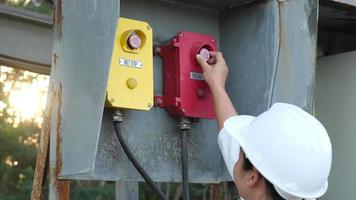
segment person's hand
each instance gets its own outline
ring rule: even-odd
[[[202,67],[203,71],[204,78],[207,83],[212,90],[215,88],[225,88],[225,83],[227,78],[228,72],[228,68],[221,52],[212,52],[211,50],[210,54],[210,58],[207,62],[201,55],[197,54],[196,58],[201,67]]]

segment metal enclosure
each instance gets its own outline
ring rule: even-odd
[[[227,89],[239,113],[244,114],[257,115],[267,109],[274,102],[290,102],[311,112],[315,69],[318,2],[314,0],[282,1],[273,0],[265,1],[213,1],[201,0],[199,4],[190,1],[140,0],[112,0],[104,1],[89,0],[85,1],[59,1],[55,10],[53,64],[47,110],[50,121],[51,145],[50,152],[51,156],[50,163],[52,171],[57,172],[61,179],[90,179],[132,181],[142,180],[121,149],[114,132],[111,121],[111,113],[109,109],[104,109],[104,100],[115,30],[116,21],[119,16],[146,21],[152,26],[154,44],[163,44],[178,32],[183,30],[210,34],[217,40],[230,68]],[[148,112],[132,111],[124,111],[124,122],[120,125],[125,139],[140,162],[155,181],[164,182],[181,181],[179,131],[178,127],[179,119],[172,119],[165,110],[155,107]],[[208,183],[230,180],[217,145],[217,128],[214,120],[202,120],[192,124],[192,129],[188,138],[189,154],[189,182]],[[155,94],[162,94],[162,60],[158,57],[154,57],[154,85]],[[239,5],[247,2],[251,4]]]
[[[215,119],[215,114],[213,104],[213,98],[210,90],[207,84],[204,80],[202,72],[202,68],[197,62],[195,56],[204,48],[207,55],[206,60],[210,58],[209,51],[217,51],[215,39],[209,35],[190,32],[178,32],[177,35],[165,44],[159,47],[159,55],[163,61],[163,96],[155,96],[156,103],[160,108],[165,108],[170,115],[177,117],[181,116],[188,117],[210,119]]]

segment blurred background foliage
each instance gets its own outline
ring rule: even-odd
[[[4,4],[16,7],[21,8],[39,13],[50,15],[52,15],[53,9],[52,10],[53,5],[53,1],[45,0],[0,0],[0,4]]]

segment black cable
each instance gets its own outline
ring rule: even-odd
[[[143,168],[135,158],[131,151],[129,149],[120,132],[117,127],[118,122],[113,122],[116,134],[121,145],[124,151],[129,159],[136,169],[141,175],[145,180],[146,182],[157,196],[158,196],[160,200],[167,200],[165,196],[162,192],[153,181],[146,172]]]
[[[182,178],[183,196],[183,200],[189,200],[189,189],[188,170],[188,154],[187,139],[186,139],[188,132],[187,130],[182,130],[181,133],[181,147],[182,173]]]

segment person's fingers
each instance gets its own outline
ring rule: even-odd
[[[210,53],[210,57],[214,59],[214,63],[216,63],[225,62],[225,61],[221,52],[215,51],[217,52],[212,51],[208,52]]]
[[[221,52],[217,52],[216,55],[217,62],[218,61],[224,60],[223,56]]]
[[[211,64],[209,65],[214,64],[216,63],[216,62],[214,57],[210,57],[208,61],[207,60],[208,64]]]
[[[207,62],[201,55],[197,54],[196,59],[197,61],[203,69],[204,71],[210,67],[210,66]]]
[[[216,56],[218,52],[216,51],[209,51],[211,57],[216,57]]]

